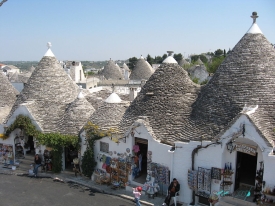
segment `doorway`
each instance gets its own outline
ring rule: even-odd
[[[71,146],[67,147],[65,147],[65,169],[72,170],[73,170],[73,159],[78,157],[78,151],[75,147]]]
[[[137,154],[138,160],[139,171],[138,173],[135,177],[134,181],[140,183],[145,183],[147,174],[147,160],[148,144],[148,140],[136,137],[135,140],[135,145],[138,145],[139,151],[134,151],[136,157]]]
[[[254,186],[255,185],[255,181],[257,166],[257,154],[256,152],[256,156],[253,156],[245,153],[239,152],[237,152],[236,171],[235,184],[235,188],[233,189],[237,190],[240,186],[242,184]]]

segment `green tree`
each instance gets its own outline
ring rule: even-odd
[[[154,60],[155,63],[157,64],[161,64],[163,62],[163,58],[160,56],[156,56]]]
[[[146,58],[147,62],[151,65],[154,63],[154,59],[148,54]]]
[[[194,63],[197,61],[198,61],[199,57],[203,63],[207,63],[208,60],[207,59],[205,56],[206,55],[201,55],[203,54],[199,55],[195,55],[191,56],[191,62]]]
[[[183,59],[183,57],[181,53],[177,54],[175,54],[174,53],[173,58],[178,62]]]
[[[162,61],[163,61],[167,58],[167,54],[164,54],[162,57]]]
[[[226,50],[224,48],[223,56],[226,57]]]
[[[139,60],[135,57],[131,57],[133,58],[129,58],[129,61],[128,66],[130,70],[133,70],[134,66],[135,68],[136,62]]]
[[[215,56],[219,56],[223,55],[223,50],[219,49],[218,49],[214,52]]]
[[[212,63],[208,65],[208,66],[207,68],[209,73],[215,73],[218,68],[223,61],[225,57],[223,56],[219,56],[217,57],[213,57],[212,59]]]

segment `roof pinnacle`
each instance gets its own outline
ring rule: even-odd
[[[52,46],[51,42],[48,42],[47,45],[47,46],[49,50]]]
[[[253,18],[253,23],[257,23],[256,22],[257,17],[258,19],[257,12],[252,12],[252,14],[251,18]]]

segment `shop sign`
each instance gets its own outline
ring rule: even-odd
[[[257,146],[250,145],[241,143],[235,143],[235,150],[241,152],[246,153],[253,156],[256,156],[257,148]]]

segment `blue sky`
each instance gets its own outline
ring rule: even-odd
[[[257,23],[266,37],[271,43],[275,43],[275,0],[231,0],[225,1],[215,0],[117,0],[7,0],[0,8],[1,22],[0,61],[10,60],[39,61],[47,50],[46,43],[52,42],[52,51],[59,60],[88,60],[92,61],[114,59],[124,60],[130,57],[150,54],[151,56],[162,55],[169,50],[187,55],[194,53],[198,54],[209,51],[213,52],[219,48],[228,50],[233,48],[246,32],[252,24],[251,13],[256,10],[259,16]]]

